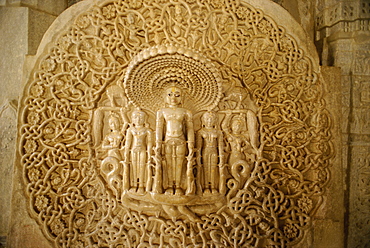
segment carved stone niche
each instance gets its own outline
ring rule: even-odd
[[[301,31],[291,32],[298,27],[272,14],[279,7],[267,1],[264,7],[244,1],[93,1],[85,0],[71,7],[48,32],[38,52],[38,59],[29,80],[22,100],[19,136],[19,160],[22,167],[30,215],[38,222],[46,237],[57,247],[282,247],[294,245],[301,241],[324,197],[325,186],[329,179],[329,161],[333,154],[330,138],[330,121],[322,96],[322,82],[314,49],[300,40]]]

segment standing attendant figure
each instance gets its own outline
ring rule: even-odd
[[[197,160],[198,166],[203,169],[199,171],[203,172],[202,173],[201,180],[204,194],[214,193],[218,193],[218,186],[220,173],[219,172],[220,167],[222,167],[224,162],[224,156],[223,152],[224,148],[223,141],[223,135],[221,130],[217,129],[217,114],[214,112],[205,112],[202,117],[202,127],[197,133],[197,139],[196,137],[197,145]]]
[[[148,177],[148,171],[150,166],[150,162],[152,146],[152,132],[149,127],[145,127],[146,113],[140,110],[135,110],[132,114],[132,126],[128,128],[126,135],[125,150],[125,155],[124,160],[127,167],[129,163],[131,170],[130,176],[131,180],[131,190],[136,191],[141,194],[145,192],[144,188],[147,181],[146,174]]]

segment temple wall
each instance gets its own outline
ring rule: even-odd
[[[369,223],[369,187],[370,169],[369,165],[370,153],[370,113],[369,109],[370,97],[370,6],[367,1],[307,1],[299,0],[295,1],[281,0],[276,2],[285,8],[304,29],[311,42],[315,43],[322,65],[320,71],[326,83],[324,95],[328,111],[332,117],[332,140],[336,155],[331,162],[331,173],[324,200],[313,221],[313,225],[304,238],[296,247],[336,247],[367,247],[369,243],[370,228]],[[39,227],[27,213],[28,203],[24,195],[24,190],[22,170],[13,166],[16,146],[17,114],[18,103],[28,76],[31,71],[30,65],[34,63],[37,49],[44,33],[59,14],[75,1],[0,0],[0,52],[1,56],[0,71],[0,82],[1,86],[0,97],[0,194],[2,198],[0,205],[0,243],[5,247],[52,247],[44,237]]]
[[[12,163],[14,157],[16,126],[16,114],[19,97],[23,89],[23,70],[27,56],[35,54],[44,33],[59,14],[68,6],[64,1],[0,1],[0,31],[1,35],[0,42],[0,51],[1,57],[0,70],[1,86],[0,97],[1,155],[1,181],[0,193],[3,199],[0,204],[0,240],[1,244],[5,244],[7,235],[11,224],[11,209],[15,210],[20,204],[15,200],[15,208],[11,208],[12,202],[12,198],[16,198],[17,192],[23,194]],[[35,223],[31,222],[31,225],[23,225],[21,229],[26,233],[25,229]],[[23,216],[27,216],[27,212],[22,212],[19,219]],[[31,232],[28,237],[33,236]],[[13,186],[16,191],[13,193]],[[34,247],[39,247],[36,243]]]
[[[341,104],[340,108],[342,115],[341,131],[342,135],[342,148],[339,152],[342,158],[345,185],[344,192],[344,199],[346,212],[345,217],[345,227],[344,234],[346,247],[366,247],[370,244],[368,238],[370,233],[369,220],[369,195],[367,189],[369,185],[369,109],[368,101],[369,59],[369,30],[370,6],[368,1],[325,1],[317,5],[316,28],[316,41],[322,52],[322,63],[341,68]]]

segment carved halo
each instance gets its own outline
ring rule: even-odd
[[[163,107],[163,93],[164,89],[174,84],[183,90],[183,94],[186,100],[182,106],[195,112],[206,110],[211,110],[217,106],[222,94],[221,79],[219,74],[214,64],[209,60],[197,52],[189,49],[172,45],[162,45],[152,47],[137,54],[128,66],[123,85],[129,99],[134,106],[148,109],[154,112]]]

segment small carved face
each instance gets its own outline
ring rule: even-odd
[[[109,120],[109,127],[112,128],[110,129],[114,131],[118,130],[119,126],[119,121],[118,119],[114,117],[110,117]]]
[[[135,16],[131,13],[130,12],[127,16],[127,20],[129,24],[133,24],[135,22],[134,17]]]
[[[175,106],[180,104],[182,99],[181,89],[180,89],[176,87],[170,87],[165,90],[166,95],[166,101],[169,105],[173,105]]]
[[[207,128],[211,128],[215,126],[216,122],[216,118],[215,114],[207,112],[203,115],[203,116],[202,120],[205,127]]]
[[[134,125],[138,125],[140,126],[144,124],[145,120],[145,113],[141,111],[134,111],[132,114],[132,123],[133,121]]]
[[[175,6],[175,11],[177,15],[180,15],[181,13],[181,7],[178,5]]]
[[[235,133],[240,133],[242,130],[242,126],[243,124],[241,120],[239,119],[235,119],[232,121],[231,128],[232,132]]]

